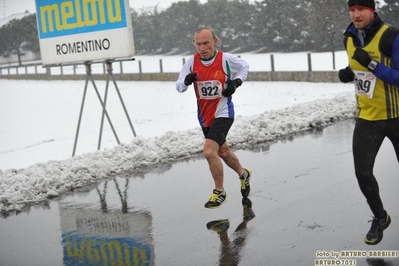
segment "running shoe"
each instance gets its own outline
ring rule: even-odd
[[[372,224],[371,227],[367,234],[365,238],[365,243],[371,245],[375,245],[379,243],[382,240],[383,236],[383,231],[390,225],[391,221],[391,219],[387,212],[385,210],[385,217],[383,218],[372,218],[374,219],[369,221],[373,223]]]
[[[205,208],[217,208],[227,201],[227,195],[225,191],[219,191],[215,189],[214,189],[212,194],[209,200],[205,205]]]
[[[245,173],[243,174],[244,175],[239,177],[241,185],[241,193],[243,197],[247,197],[249,195],[250,191],[250,183],[249,183],[251,175],[251,170],[247,168],[244,168],[244,170],[247,174],[247,176],[245,179]]]
[[[218,234],[220,234],[227,231],[229,228],[230,224],[229,220],[225,219],[221,220],[217,220],[208,222],[207,225],[206,224],[208,230],[212,230]]]
[[[252,203],[250,199],[246,197],[245,196],[242,200],[243,210],[243,219],[244,221],[248,221],[252,220],[256,216],[252,209]]]

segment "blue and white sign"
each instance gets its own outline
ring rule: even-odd
[[[147,266],[154,265],[155,254],[154,249],[154,245],[151,232],[152,224],[152,215],[144,210],[125,213],[119,211],[115,212],[102,212],[101,210],[82,208],[79,204],[74,207],[60,205],[60,214],[62,235],[63,261],[63,265],[67,266],[84,265],[88,266],[101,265],[116,265]]]
[[[134,48],[133,31],[128,0],[36,0],[36,8],[38,31],[43,65],[71,63],[119,58],[134,56]]]

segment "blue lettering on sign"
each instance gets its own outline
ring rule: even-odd
[[[62,235],[62,243],[64,255],[63,262],[65,266],[86,265],[119,265],[142,266],[150,266],[153,258],[151,258],[153,250],[151,246],[142,242],[138,239],[119,237],[114,238],[108,237],[91,236],[82,234],[76,231],[72,231]]]
[[[38,27],[39,35],[40,39],[50,38],[76,34],[122,28],[127,27],[127,24],[124,0],[36,0],[36,4]]]

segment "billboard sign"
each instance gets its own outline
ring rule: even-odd
[[[72,63],[120,58],[132,57],[135,51],[134,46],[133,31],[128,0],[36,0],[36,8],[38,32],[42,61],[42,65],[48,65]]]
[[[63,265],[69,266],[82,265],[116,265],[147,266],[154,265],[154,247],[150,228],[152,227],[152,217],[149,213],[141,212],[124,213],[118,212],[109,212],[105,213],[98,210],[94,210],[61,206],[60,209],[62,236],[63,256]]]

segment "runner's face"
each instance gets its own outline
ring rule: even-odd
[[[212,34],[210,30],[204,29],[194,34],[194,41],[196,48],[202,59],[207,59],[211,58],[214,54],[216,44],[213,38],[212,39]]]
[[[361,30],[365,29],[373,20],[374,18],[374,14],[371,10],[364,8],[350,8],[349,11],[351,19],[356,29]]]

